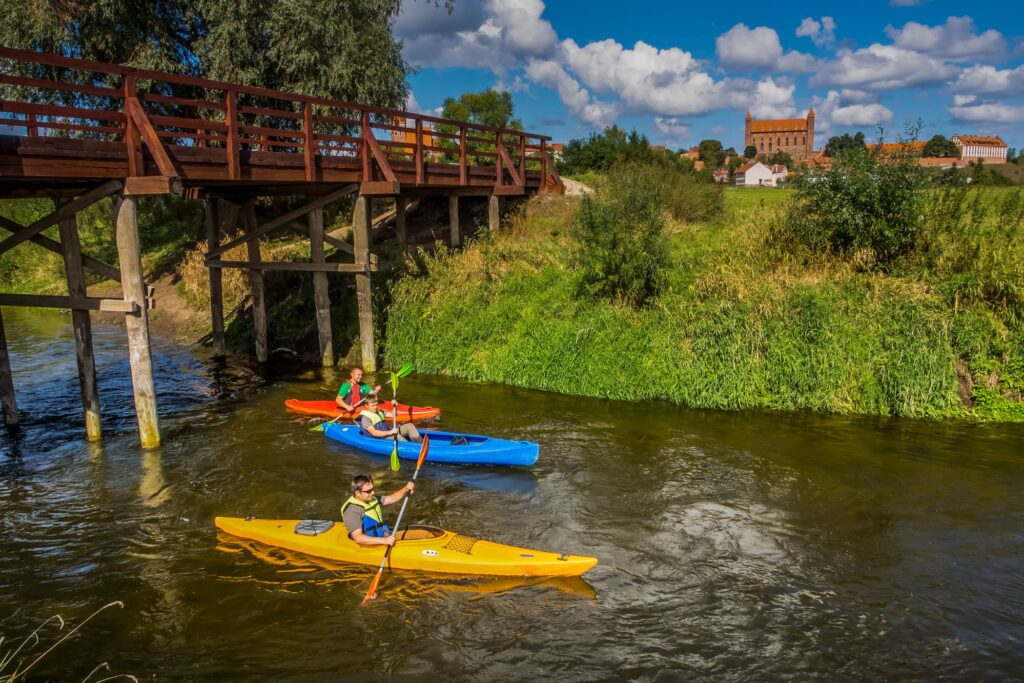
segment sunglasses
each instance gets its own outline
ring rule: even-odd
[[[374,492],[375,488],[371,487],[370,489],[359,489],[359,493],[369,494]]]

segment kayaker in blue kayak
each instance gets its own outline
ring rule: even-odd
[[[414,490],[414,484],[411,480],[402,488],[388,495],[375,495],[375,486],[371,477],[361,473],[352,480],[352,496],[347,499],[341,508],[342,519],[348,531],[349,538],[361,545],[393,545],[396,539],[390,528],[383,522],[382,507],[401,501]]]
[[[365,408],[360,414],[358,419],[360,428],[372,437],[384,439],[396,437],[400,441],[422,442],[422,436],[412,422],[403,423],[396,427],[391,427],[390,419],[394,417],[393,413],[382,410],[377,396],[371,394],[365,398]]]
[[[367,384],[362,382],[363,370],[359,367],[353,367],[350,372],[350,379],[341,385],[336,400],[336,404],[345,411],[352,412],[362,400],[371,395],[376,395],[381,389],[380,385],[372,388]]]

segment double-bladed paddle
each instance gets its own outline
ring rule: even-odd
[[[376,574],[361,604],[364,605],[369,601],[376,598],[377,591],[383,570],[394,547],[394,544],[387,546],[384,556]],[[427,456],[429,448],[429,437],[425,434],[421,447],[415,470],[412,479],[413,483],[417,479],[419,471]],[[404,499],[394,529],[396,535],[400,529],[401,522],[407,507],[412,492],[409,492]],[[395,542],[398,542],[397,536]]]
[[[357,403],[352,406],[352,411],[341,411],[338,416],[328,421],[322,422],[309,430],[317,432],[323,431],[325,425],[335,422],[348,412],[354,416],[354,411],[367,400],[363,396]],[[405,377],[411,374],[414,370],[414,366],[413,362],[407,362],[397,371],[392,373],[391,378],[386,382],[384,386],[397,382],[397,378]]]

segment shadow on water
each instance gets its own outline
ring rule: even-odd
[[[125,609],[104,611],[37,672],[41,679],[81,679],[101,660],[119,671],[166,680],[294,680],[407,678],[612,680],[917,679],[1010,680],[1024,669],[1024,475],[1022,427],[795,414],[701,412],[659,403],[612,402],[415,375],[402,382],[401,400],[443,407],[440,427],[541,443],[540,461],[531,470],[427,466],[406,518],[508,544],[597,556],[601,563],[581,580],[455,578],[398,572],[386,575],[381,600],[359,609],[373,568],[334,564],[217,534],[214,515],[336,519],[354,475],[368,470],[383,491],[399,489],[412,470],[390,473],[386,459],[361,454],[325,438],[282,408],[285,398],[332,397],[345,373],[312,371],[284,361],[260,368],[235,357],[226,364],[153,338],[162,447],[144,453],[138,446],[123,329],[95,325],[104,440],[85,443],[70,325],[59,315],[13,311],[5,316],[23,425],[0,433],[0,587],[4,596],[0,635],[16,638],[53,613],[79,620],[110,600],[124,600]]]

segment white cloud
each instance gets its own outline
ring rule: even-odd
[[[500,78],[493,87],[494,90],[501,92],[519,93],[520,92],[529,92],[529,83],[517,74],[510,83]]]
[[[558,37],[550,23],[541,16],[545,7],[543,0],[487,0],[483,3],[457,2],[450,17],[444,7],[436,7],[432,2],[404,0],[402,13],[395,24],[395,35],[404,41],[403,55],[412,65],[427,65],[440,68],[449,67],[487,68],[497,73],[524,66],[530,59],[550,56],[558,47]]]
[[[878,124],[889,122],[893,117],[893,113],[886,107],[876,102],[861,102],[850,104],[846,103],[846,91],[840,92],[831,89],[825,98],[814,97],[814,105],[816,112],[816,132],[824,134],[832,129],[833,125],[846,126],[874,126]]]
[[[911,7],[921,5],[928,0],[890,0],[890,5],[896,7]]]
[[[679,143],[687,137],[689,132],[689,127],[681,122],[675,117],[668,118],[660,117],[655,117],[654,122],[657,129],[672,142]]]
[[[944,25],[928,26],[914,21],[908,22],[900,29],[888,25],[885,31],[897,47],[952,60],[979,59],[984,60],[998,60],[1005,55],[1007,47],[1005,39],[998,31],[990,29],[980,34],[976,33],[973,18],[966,16],[961,17],[948,17]]]
[[[977,101],[977,96],[973,95],[954,95],[954,104],[959,107],[971,104]]]
[[[991,66],[983,65],[977,65],[963,70],[953,84],[953,89],[958,92],[994,95],[1015,96],[1024,96],[1024,65],[1011,69],[997,69]]]
[[[816,46],[824,46],[833,44],[835,41],[835,32],[836,25],[832,17],[828,16],[823,16],[820,22],[810,17],[805,17],[796,30],[797,37],[810,37]]]
[[[1024,106],[1017,106],[994,103],[965,106],[953,106],[948,108],[954,119],[961,122],[985,122],[1008,123],[1024,123]]]
[[[830,85],[843,86],[866,90],[890,90],[937,83],[953,76],[958,70],[944,61],[924,54],[890,45],[876,44],[855,51],[845,50],[839,53],[837,59],[824,65],[810,80],[811,86]]]
[[[806,71],[813,68],[814,62],[812,57],[796,52],[784,53],[778,35],[774,29],[762,26],[751,29],[740,22],[716,39],[716,52],[721,63],[726,67],[740,69],[761,69],[791,71]]]
[[[527,75],[537,83],[556,90],[561,100],[573,115],[595,127],[602,128],[614,122],[618,115],[617,108],[613,105],[592,99],[590,93],[585,89],[556,62],[548,60],[536,60],[527,65]]]
[[[774,119],[792,117],[796,112],[793,95],[796,87],[792,84],[786,85],[776,83],[773,79],[768,78],[759,82],[753,92],[753,100],[749,109],[754,118]]]

